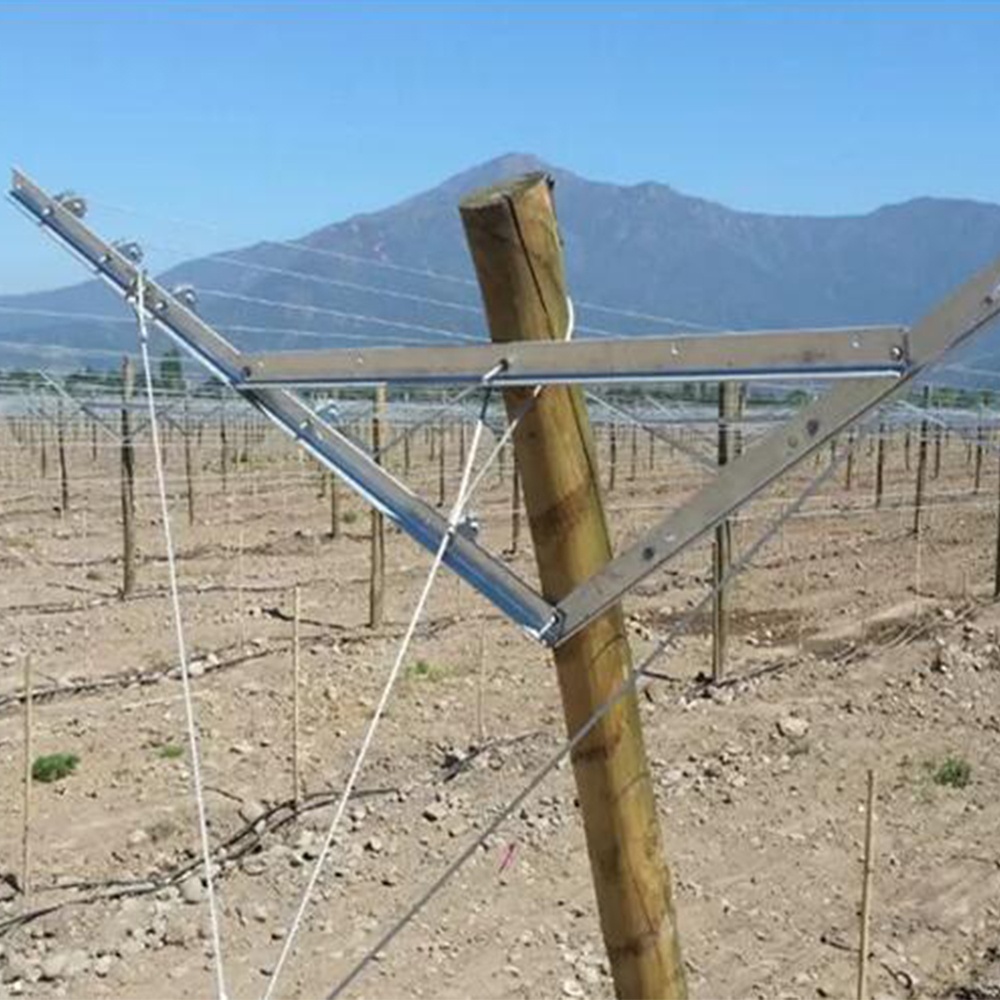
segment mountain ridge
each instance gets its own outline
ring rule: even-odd
[[[685,193],[656,180],[623,185],[589,179],[530,154],[514,152],[477,164],[381,210],[352,215],[285,242],[265,241],[185,262],[161,275],[166,284],[190,283],[200,290],[199,311],[242,348],[253,350],[397,342],[453,342],[453,337],[484,335],[473,277],[456,207],[468,191],[523,172],[542,170],[554,177],[556,208],[564,238],[568,281],[575,301],[608,303],[609,310],[578,310],[579,324],[631,335],[669,332],[671,326],[613,314],[615,309],[677,317],[695,326],[736,329],[908,322],[1000,252],[1000,205],[964,199],[924,196],[878,207],[863,215],[815,216],[747,212]],[[0,311],[0,341],[18,340],[41,345],[38,351],[0,348],[0,365],[44,360],[46,344],[113,352],[132,343],[126,327],[105,321],[61,319]],[[0,308],[123,315],[110,294],[95,281],[47,291],[0,297]],[[418,271],[455,276],[448,281]]]

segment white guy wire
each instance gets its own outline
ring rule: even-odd
[[[474,430],[460,484],[446,527],[432,561],[428,575],[384,686],[357,753],[296,913],[287,931],[282,949],[262,999],[271,1000],[282,970],[288,959],[296,936],[350,797],[358,780],[364,762],[431,592],[438,571],[464,512],[469,498],[469,482],[485,424],[486,408],[484,404]],[[483,377],[483,384],[487,386],[486,404],[489,398],[489,381],[502,370],[503,365],[498,365]]]
[[[144,276],[141,271],[137,274],[136,293],[134,305],[137,317],[151,433],[166,551],[172,605],[181,675],[192,770],[192,777],[207,890],[215,967],[217,1000],[226,1000],[225,982],[217,906],[215,894],[206,812],[200,766],[200,757],[179,593],[166,485],[161,451],[148,345],[144,297]]]

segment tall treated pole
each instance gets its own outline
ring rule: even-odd
[[[923,399],[924,415],[921,421],[918,449],[915,502],[914,511],[913,534],[919,536],[921,525],[921,519],[926,477],[928,436],[928,424],[927,409],[930,398],[930,386],[925,386],[923,392]]]
[[[574,750],[572,759],[604,939],[618,997],[679,999],[687,994],[668,869],[665,862],[635,693],[608,711]],[[582,393],[578,389],[552,386],[544,390],[517,427],[514,440],[542,589],[548,600],[558,600],[610,560],[612,553],[597,474],[596,450]],[[534,174],[471,195],[462,202],[461,215],[484,301],[491,336],[494,341],[562,339],[567,331],[568,313],[561,246],[548,177]],[[568,730],[573,735],[614,695],[633,667],[622,612],[617,604],[553,651]],[[528,399],[531,389],[508,389],[503,394],[511,417]]]
[[[845,482],[845,488],[848,492],[852,490],[853,479],[855,436],[853,428],[848,434]]]
[[[712,676],[715,681],[722,680],[725,670],[725,658],[728,635],[728,595],[723,581],[731,563],[732,532],[730,519],[725,519],[716,527],[713,551],[713,619]],[[718,409],[719,422],[718,431],[718,464],[724,467],[734,456],[736,424],[741,415],[742,396],[739,384],[734,382],[721,382],[719,386]]]
[[[371,566],[369,599],[369,627],[374,628],[380,627],[384,617],[385,580],[385,548],[384,517],[382,513],[373,507],[371,513]],[[371,425],[371,446],[377,462],[382,463],[381,449],[383,438],[386,403],[386,390],[384,385],[376,386],[375,407]]]
[[[135,584],[135,512],[134,467],[135,461],[129,407],[134,387],[134,373],[131,359],[127,356],[123,359],[122,374],[121,449],[121,468],[120,477],[123,535],[123,560],[122,597],[127,598],[132,594]]]

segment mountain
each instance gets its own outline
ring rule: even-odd
[[[482,317],[457,211],[458,199],[470,190],[528,170],[545,170],[552,175],[578,326],[632,334],[670,331],[671,324],[591,308],[590,302],[722,329],[910,322],[950,289],[1000,253],[1000,206],[958,199],[920,198],[851,217],[780,216],[740,211],[651,182],[627,186],[589,180],[526,155],[512,154],[487,162],[383,211],[351,217],[287,243],[264,242],[185,263],[160,276],[169,285],[190,283],[199,291],[199,312],[246,349],[304,348],[362,343],[454,342],[455,336],[482,335]],[[0,341],[69,346],[113,354],[134,347],[134,333],[127,324],[92,317],[125,315],[112,294],[94,282],[30,295],[0,297]],[[0,345],[0,364],[52,363],[52,351],[36,353]],[[72,321],[31,312],[80,314]]]

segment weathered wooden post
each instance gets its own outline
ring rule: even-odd
[[[122,386],[120,480],[123,532],[123,555],[122,598],[128,598],[135,588],[135,505],[134,474],[135,460],[129,407],[134,388],[134,373],[131,358],[124,356],[122,368]]]
[[[184,459],[187,494],[188,522],[192,527],[195,523],[195,503],[193,465],[191,442],[192,430],[191,432],[189,397],[185,390],[183,415],[184,421],[183,441],[184,449]]]
[[[377,628],[382,625],[384,616],[385,580],[385,548],[384,515],[373,506],[371,512],[371,566],[369,600],[369,627]],[[384,385],[378,385],[375,391],[375,405],[371,425],[371,447],[376,461],[382,465],[381,449],[383,438],[386,403],[386,389]]]
[[[983,424],[982,409],[980,409],[977,424],[975,451],[974,480],[974,492],[979,493],[981,486],[984,446],[984,431]]]
[[[846,491],[850,492],[852,488],[853,480],[854,456],[855,442],[855,433],[852,428],[848,435],[845,480],[845,487]]]
[[[634,482],[637,478],[638,464],[638,425],[634,422],[631,429],[630,456],[630,465],[629,480]]]
[[[723,581],[731,563],[732,532],[731,521],[727,518],[716,527],[713,549],[713,592],[712,677],[717,682],[723,679],[725,671],[725,660],[728,635],[728,595]],[[734,457],[735,433],[741,414],[742,395],[739,384],[734,382],[721,382],[719,386],[718,403],[718,415],[719,419],[717,444],[718,464],[723,467]]]
[[[511,555],[516,555],[519,549],[521,515],[520,504],[520,470],[515,456],[513,467],[511,502],[511,540],[510,551]]]
[[[886,445],[886,425],[883,418],[879,424],[876,458],[875,492],[874,505],[876,509],[880,507],[882,503],[884,484],[884,469]]]
[[[219,433],[220,455],[221,482],[223,492],[228,492],[228,468],[229,460],[228,441],[225,400],[224,398],[220,414]]]
[[[330,539],[338,539],[340,534],[339,499],[339,482],[336,476],[330,473],[329,478],[330,514]]]
[[[446,499],[446,432],[443,420],[439,423],[438,444],[438,507],[444,507]]]
[[[609,431],[609,465],[608,484],[607,489],[609,493],[614,491],[617,471],[617,422],[612,418]]]
[[[578,745],[572,757],[603,933],[618,997],[685,997],[686,989],[668,871],[664,856],[635,693],[615,704]],[[542,589],[549,600],[557,600],[609,561],[612,552],[596,474],[596,450],[582,393],[576,388],[549,386],[522,419],[514,435],[516,460],[520,467]],[[461,216],[480,285],[492,340],[499,342],[522,339],[559,339],[566,335],[568,314],[561,245],[547,176],[536,173],[471,195],[461,203]],[[631,657],[621,607],[615,606],[553,651],[569,733],[576,733],[616,691],[631,669]],[[528,399],[531,389],[508,389],[503,394],[511,417]]]
[[[57,406],[57,448],[60,473],[60,516],[65,517],[69,509],[69,488],[65,441],[65,418],[63,401],[60,397]]]
[[[926,475],[928,435],[928,424],[927,409],[930,397],[930,386],[925,386],[923,392],[923,401],[924,413],[920,425],[918,448],[915,500],[914,511],[913,534],[919,537],[921,525],[921,518],[924,495]]]

